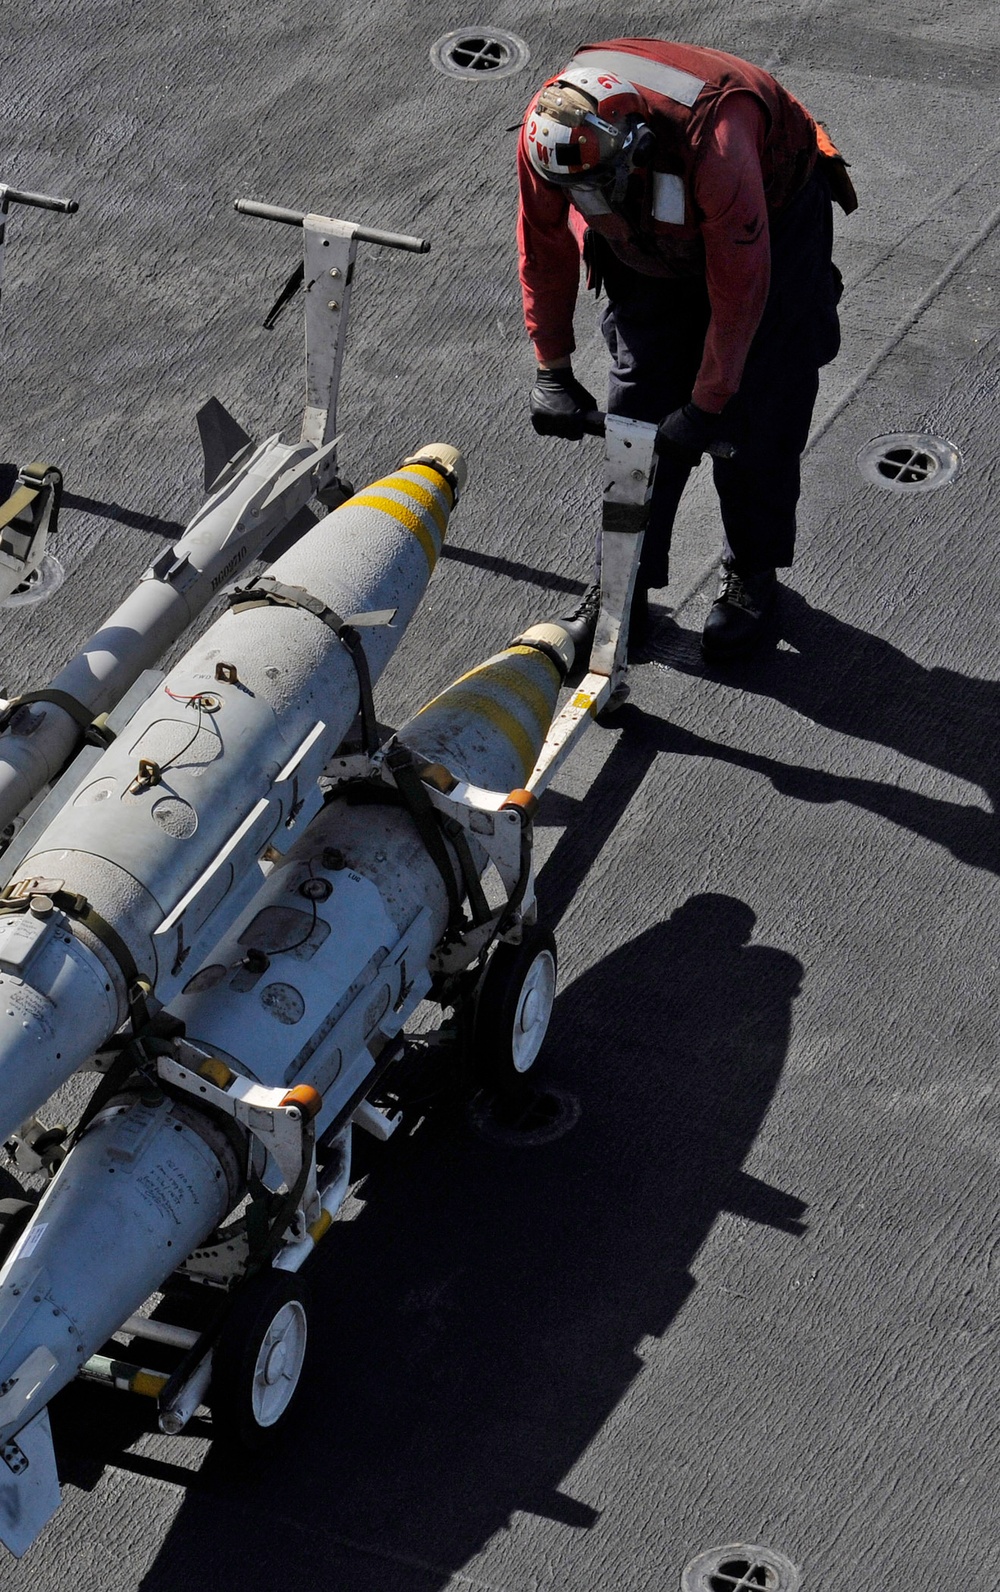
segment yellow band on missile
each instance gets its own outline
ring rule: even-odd
[[[464,685],[454,685],[444,696],[427,705],[416,717],[429,713],[435,708],[444,713],[468,716],[479,714],[495,727],[510,743],[521,762],[524,779],[531,772],[537,758],[538,744],[516,717],[491,696],[475,689],[470,681]]]
[[[369,506],[394,518],[416,537],[422,548],[428,563],[429,572],[433,573],[438,557],[438,549],[430,532],[418,514],[392,499],[373,493],[366,492],[355,495],[349,502],[350,506]]]
[[[529,647],[513,647],[499,657],[489,660],[458,678],[444,695],[448,695],[454,688],[470,680],[494,683],[500,690],[508,690],[524,702],[538,722],[542,736],[546,734],[550,726],[556,693],[561,682],[558,670],[551,660],[537,649]],[[502,658],[515,656],[526,657],[551,675],[553,695],[549,696],[544,688],[530,679],[521,667],[513,668],[504,666]]]
[[[139,1369],[129,1381],[129,1390],[134,1393],[153,1398],[157,1398],[169,1380],[168,1376],[156,1374]]]
[[[446,494],[449,506],[454,507],[454,491],[448,479],[436,470],[431,467],[417,463],[405,465],[406,472],[418,474],[428,481],[433,488]]]
[[[319,1217],[307,1230],[314,1244],[318,1244],[332,1225],[333,1218],[329,1211],[324,1208]]]
[[[390,477],[384,478],[372,484],[367,490],[372,492],[390,488],[412,498],[429,512],[438,530],[443,541],[447,532],[448,517],[437,498],[429,489],[417,483],[406,479],[402,472]]]

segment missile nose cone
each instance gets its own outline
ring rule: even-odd
[[[518,636],[512,645],[533,646],[553,657],[558,664],[564,677],[572,668],[575,660],[578,640],[565,621],[547,621],[537,623]]]
[[[467,461],[462,453],[454,446],[444,443],[431,443],[423,446],[413,454],[406,457],[402,462],[401,467],[417,464],[423,464],[438,471],[451,484],[455,503],[464,491],[468,475]]]

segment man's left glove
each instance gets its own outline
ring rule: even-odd
[[[537,368],[536,382],[530,396],[531,423],[537,434],[558,436],[571,440],[579,440],[584,436],[583,419],[586,414],[597,409],[596,398],[574,378],[571,367],[567,366],[556,369]]]
[[[704,452],[714,444],[722,442],[722,423],[719,415],[706,412],[691,401],[668,415],[659,426],[657,434],[657,452],[675,458],[677,462],[693,466],[699,462]]]

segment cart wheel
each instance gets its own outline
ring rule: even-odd
[[[14,1175],[4,1167],[0,1167],[0,1265],[8,1257],[36,1209],[39,1196],[26,1190]]]
[[[214,1372],[209,1400],[217,1439],[255,1453],[265,1448],[277,1434],[291,1407],[299,1385],[306,1355],[308,1292],[299,1276],[269,1269],[246,1286],[222,1332],[214,1352]]]
[[[11,1252],[35,1211],[37,1202],[26,1198],[0,1198],[0,1264],[4,1261]]]
[[[479,1079],[487,1086],[507,1089],[519,1086],[536,1061],[546,1034],[555,998],[557,962],[555,938],[549,929],[534,925],[525,928],[520,944],[498,943],[490,957],[478,991],[473,1034],[474,1065]]]

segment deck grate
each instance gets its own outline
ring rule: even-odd
[[[761,1545],[732,1544],[709,1550],[699,1555],[686,1566],[682,1578],[682,1592],[798,1592],[800,1585],[799,1571],[785,1556],[770,1548]]]
[[[857,461],[861,475],[871,484],[898,493],[912,493],[936,490],[953,480],[961,465],[961,456],[956,446],[945,439],[930,434],[902,433],[873,438],[858,452]]]
[[[528,46],[522,39],[504,30],[483,26],[454,29],[440,38],[431,46],[430,57],[433,67],[447,75],[470,80],[505,77],[521,70],[531,57]]]

